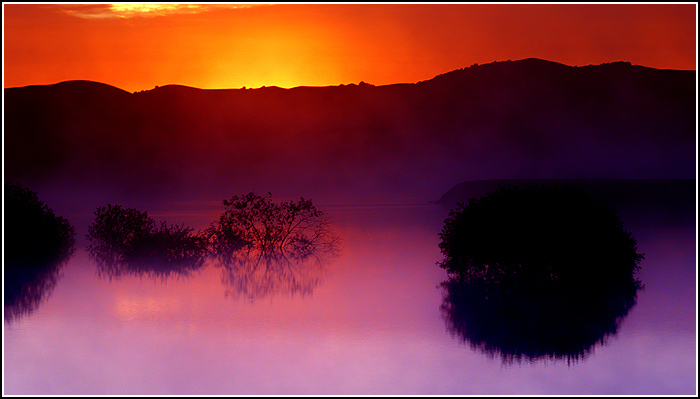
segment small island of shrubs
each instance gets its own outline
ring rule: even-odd
[[[569,186],[519,188],[515,186],[502,186],[497,190],[457,205],[450,213],[441,232],[439,246],[445,258],[437,264],[448,272],[449,280],[443,283],[444,299],[441,307],[449,332],[489,354],[500,353],[504,360],[550,358],[578,359],[588,354],[596,344],[616,333],[620,323],[636,302],[636,294],[642,283],[634,276],[644,255],[637,253],[636,240],[623,227],[616,210],[597,200],[580,189]]]
[[[296,260],[304,259],[315,252],[332,249],[337,238],[330,232],[328,221],[310,200],[304,200],[274,203],[270,195],[264,196],[250,193],[223,200],[225,211],[216,222],[203,231],[194,232],[192,228],[161,222],[160,226],[145,212],[112,204],[95,210],[95,219],[88,229],[88,252],[97,261],[99,271],[112,277],[124,274],[147,274],[165,277],[172,274],[186,274],[202,266],[206,257],[210,256],[226,266],[253,259],[290,257]]]

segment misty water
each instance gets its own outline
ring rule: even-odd
[[[207,260],[200,268],[179,273],[110,273],[87,254],[85,232],[92,215],[92,209],[65,215],[78,226],[76,252],[64,266],[54,287],[32,311],[7,320],[7,306],[4,328],[4,380],[5,394],[475,394],[694,394],[696,386],[696,225],[693,219],[668,221],[650,211],[624,214],[624,225],[637,241],[638,250],[646,255],[637,276],[644,284],[635,305],[619,323],[619,328],[576,360],[551,356],[505,360],[496,352],[483,350],[450,328],[443,306],[445,291],[440,285],[448,276],[436,263],[441,260],[438,235],[450,208],[425,201],[370,204],[319,202],[315,204],[330,218],[332,229],[341,239],[336,251],[306,263],[288,265],[293,272],[284,274],[274,267],[238,273]],[[206,228],[221,212],[220,203],[211,202],[165,203],[146,209],[154,219],[186,224],[196,229]]]

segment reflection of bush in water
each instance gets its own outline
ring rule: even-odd
[[[556,359],[565,359],[569,362],[585,358],[598,343],[605,344],[608,338],[616,334],[621,322],[635,304],[637,286],[620,287],[619,291],[603,293],[583,290],[572,292],[565,288],[522,292],[505,290],[485,284],[466,283],[451,279],[442,284],[444,295],[441,311],[449,332],[475,348],[491,355],[500,354],[504,362],[525,359],[532,361],[545,358]]]
[[[280,252],[264,253],[253,249],[251,250],[242,250],[226,258],[217,257],[217,265],[222,267],[222,282],[226,288],[226,295],[235,299],[257,299],[279,295],[286,295],[293,296],[298,294],[302,296],[311,295],[313,291],[321,282],[323,275],[323,259],[315,256],[310,256],[303,258],[296,258]]]
[[[49,296],[59,278],[61,269],[74,252],[75,238],[75,230],[66,219],[55,215],[49,207],[38,199],[38,194],[17,184],[5,182],[4,233],[4,299],[5,319],[12,320],[32,312],[43,300]]]
[[[228,287],[227,294],[236,297],[257,298],[279,294],[310,294],[320,281],[325,258],[336,253],[338,240],[331,230],[329,221],[322,212],[317,209],[310,200],[304,200],[274,203],[269,195],[265,197],[250,193],[244,196],[236,196],[222,202],[226,209],[217,222],[213,223],[205,233],[213,256],[218,265],[222,267],[222,282]]]
[[[570,187],[536,188],[501,187],[498,191],[486,194],[479,199],[472,198],[451,212],[440,235],[442,239],[440,247],[446,258],[438,264],[449,272],[450,280],[444,283],[445,297],[442,306],[443,315],[451,332],[488,353],[500,352],[505,360],[543,357],[577,359],[586,355],[596,344],[615,334],[620,322],[634,305],[640,282],[633,276],[643,255],[637,254],[636,241],[622,226],[616,211],[597,201],[582,191]]]
[[[204,238],[192,233],[192,228],[176,225],[168,226],[164,221],[157,228],[154,220],[145,212],[119,206],[108,205],[107,207],[100,207],[95,212],[95,221],[89,226],[87,237],[90,243],[87,248],[89,253],[98,262],[98,271],[111,277],[120,277],[124,275],[145,275],[165,277],[172,275],[185,275],[203,265],[206,247]]]

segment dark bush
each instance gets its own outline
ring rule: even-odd
[[[155,223],[153,219],[148,216],[147,212],[143,212],[130,208],[125,209],[118,205],[109,205],[105,207],[101,207],[96,210],[94,222],[89,226],[87,238],[89,240],[88,251],[92,253],[109,253],[119,257],[119,261],[128,260],[137,256],[146,249],[154,233]]]
[[[439,265],[458,280],[489,282],[496,284],[538,288],[551,285],[583,285],[587,287],[631,281],[643,256],[637,253],[636,240],[624,229],[616,211],[582,191],[573,187],[525,188],[505,186],[478,199],[472,197],[467,204],[461,203],[450,214],[441,233],[440,248],[445,257]]]
[[[172,274],[184,274],[202,266],[206,251],[206,243],[204,238],[197,234],[193,234],[191,228],[177,225],[168,226],[165,222],[161,222],[160,227],[156,227],[156,223],[147,213],[131,208],[123,208],[117,204],[96,209],[94,222],[89,226],[87,238],[89,240],[88,251],[93,258],[97,260],[100,271],[111,276],[119,276],[123,274],[151,274],[165,276]]]
[[[4,219],[5,233],[4,238],[5,248],[4,259],[6,266],[23,266],[40,265],[46,262],[53,262],[71,255],[74,251],[75,239],[75,230],[66,219],[60,216],[56,216],[50,208],[39,199],[37,193],[20,185],[7,182],[5,186],[5,210]]]
[[[314,206],[311,200],[303,200],[278,203],[273,203],[270,194],[266,197],[250,193],[244,196],[234,196],[229,200],[223,200],[225,211],[215,223],[205,232],[214,253],[221,254],[246,248],[269,253],[283,252],[295,256],[305,256],[317,250],[332,247],[337,239],[330,231],[328,222],[323,213]]]

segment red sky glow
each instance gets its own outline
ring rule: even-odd
[[[324,86],[364,82],[380,85],[428,80],[439,74],[472,65],[534,57],[577,66],[619,61],[661,69],[696,70],[697,8],[696,3],[656,4],[372,4],[141,4],[5,4],[3,8],[4,43],[4,88],[52,83],[68,80],[91,80],[105,83],[130,91],[151,89],[156,85],[177,84],[205,88]]]

